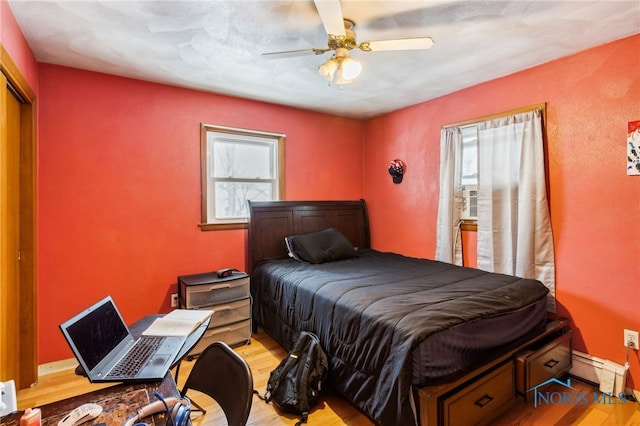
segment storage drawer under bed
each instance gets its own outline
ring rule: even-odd
[[[539,348],[532,348],[517,355],[516,358],[516,391],[524,396],[527,401],[528,391],[546,381],[554,377],[560,377],[569,371],[572,365],[572,358],[571,354],[572,350],[572,333],[569,329],[567,333],[551,341]]]
[[[459,426],[480,424],[493,418],[515,400],[514,373],[514,366],[513,361],[509,361],[478,380],[469,386],[465,387],[440,401],[442,406],[441,412],[443,417],[441,420],[443,425]]]

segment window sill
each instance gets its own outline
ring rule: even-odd
[[[202,223],[197,225],[200,227],[201,231],[213,231],[221,230],[244,229],[248,229],[248,223],[238,223],[216,224]]]
[[[463,220],[461,225],[461,229],[462,231],[466,231],[477,232],[477,221],[475,220]]]

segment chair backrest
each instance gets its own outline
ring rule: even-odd
[[[191,389],[207,394],[217,402],[224,411],[229,426],[244,426],[247,421],[252,404],[253,386],[253,380],[251,371],[245,360],[226,344],[222,342],[214,342],[205,349],[198,357],[191,371],[181,392],[183,397]]]

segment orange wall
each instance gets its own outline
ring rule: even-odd
[[[129,323],[148,313],[169,311],[169,294],[175,292],[177,275],[214,270],[223,267],[244,268],[246,232],[238,230],[201,232],[197,225],[200,220],[200,122],[286,133],[286,191],[288,199],[357,199],[363,196],[362,143],[363,122],[235,98],[222,96],[40,63],[40,135],[38,272],[39,284],[39,363],[72,357],[71,353],[57,328],[58,324],[105,295],[111,293]]]
[[[287,133],[287,195],[289,199],[367,198],[374,248],[433,258],[439,179],[439,131],[441,125],[535,103],[547,101],[551,215],[555,234],[559,312],[573,318],[576,349],[623,363],[622,328],[640,329],[640,178],[625,175],[625,123],[640,119],[640,35],[606,45],[364,122],[43,64],[39,69],[5,1],[0,0],[0,40],[35,91],[40,82],[39,195],[39,363],[71,357],[55,325],[105,293],[113,294],[129,322],[147,313],[168,310],[168,294],[175,291],[175,275],[225,266],[244,266],[244,231],[200,232],[196,225],[199,220],[199,178],[198,127],[200,122],[269,130]],[[403,184],[394,185],[386,170],[390,159],[401,158],[409,165]],[[631,374],[638,389],[640,380],[638,353],[631,352]]]
[[[454,93],[371,120],[365,126],[365,194],[371,218],[373,244],[376,248],[432,258],[435,252],[437,205],[439,186],[439,132],[442,125],[546,101],[551,217],[555,241],[558,312],[573,319],[575,349],[624,364],[623,328],[640,330],[640,176],[626,176],[626,131],[628,121],[640,120],[640,35],[631,37]],[[407,173],[402,184],[393,185],[387,170],[389,161],[398,157],[407,163]],[[637,389],[640,385],[640,365],[637,351],[630,354],[631,374]]]

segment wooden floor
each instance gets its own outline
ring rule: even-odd
[[[623,404],[554,404],[534,406],[532,401],[526,402],[520,400],[513,408],[491,424],[499,426],[531,425],[552,426],[576,425],[587,426],[640,426],[640,404],[628,401]],[[76,376],[72,369],[40,376],[39,383],[29,389],[18,391],[18,407],[22,410],[91,391],[108,386],[91,384],[83,377]],[[263,393],[270,373],[287,353],[277,343],[263,332],[255,334],[251,344],[234,348],[246,360],[252,369],[255,389]],[[351,405],[344,399],[329,390],[325,395],[322,401],[312,412],[309,419],[309,425],[338,425],[369,426],[374,424],[371,420]],[[254,397],[248,425],[294,425],[298,419],[295,415],[279,414],[274,407]],[[190,391],[188,396],[209,410],[204,417],[193,416],[195,426],[220,425],[226,424],[222,412],[216,404],[205,395]],[[186,361],[182,363],[177,385],[181,387],[195,361]],[[575,380],[571,383],[577,390],[591,395],[596,389],[589,385]],[[558,386],[558,391],[562,392],[564,388]]]

